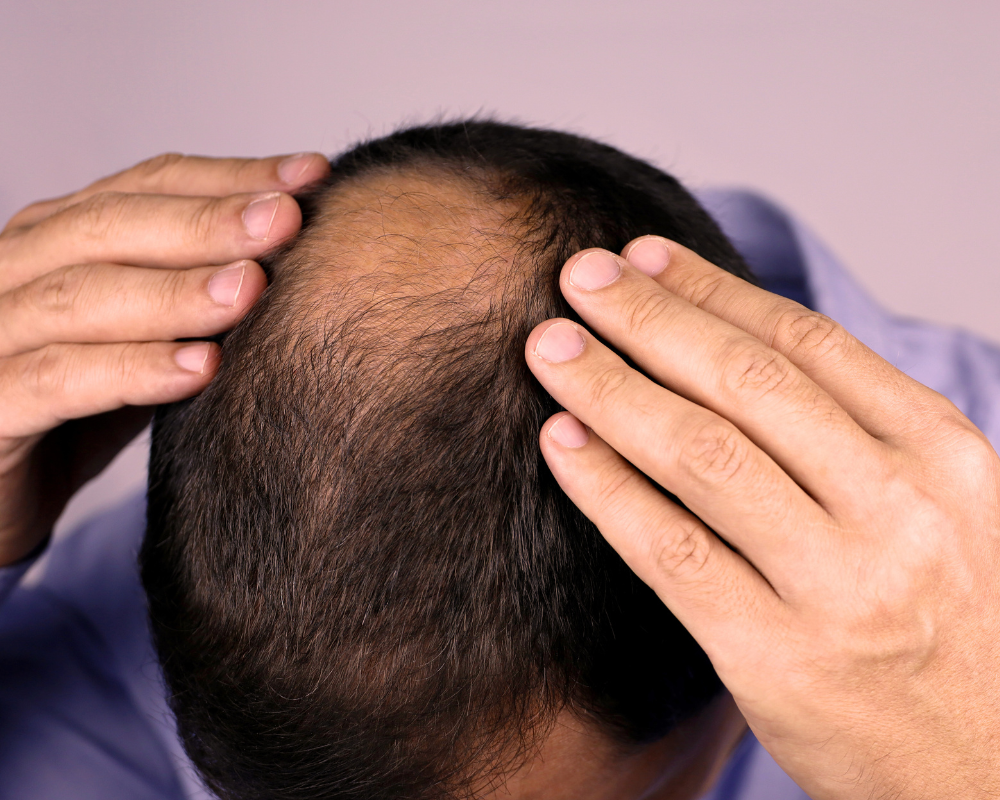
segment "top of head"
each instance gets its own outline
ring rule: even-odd
[[[557,407],[532,378],[523,360],[523,343],[533,326],[551,316],[574,316],[557,291],[559,268],[575,250],[597,246],[617,250],[637,235],[656,233],[680,241],[730,271],[747,276],[746,267],[706,213],[671,177],[612,148],[566,134],[479,121],[404,130],[336,157],[330,178],[303,197],[303,232],[268,260],[271,284],[258,305],[226,339],[221,373],[200,397],[160,409],[154,428],[149,494],[149,525],[141,559],[154,632],[185,746],[212,787],[224,798],[371,798],[461,796],[516,763],[562,707],[569,708],[624,744],[654,739],[703,707],[720,688],[703,652],[558,489],[537,449],[538,429]]]

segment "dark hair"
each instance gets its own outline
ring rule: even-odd
[[[654,232],[681,242],[730,272],[749,278],[747,267],[710,217],[674,178],[611,147],[564,133],[479,120],[406,129],[360,145],[333,159],[331,176],[300,198],[305,222],[300,236],[265,262],[272,282],[255,308],[226,338],[220,374],[200,396],[158,409],[153,429],[147,534],[140,558],[154,637],[185,748],[211,788],[224,798],[431,798],[457,795],[517,762],[560,709],[569,707],[625,744],[654,740],[704,707],[722,688],[706,656],[649,588],[639,581],[557,486],[538,451],[540,425],[559,408],[530,375],[522,354],[531,328],[549,316],[575,316],[558,291],[559,268],[574,251],[595,245],[617,251],[636,236]],[[374,175],[395,171],[422,174],[439,186],[457,186],[501,223],[469,225],[469,236],[502,255],[486,304],[464,304],[462,293],[438,292],[388,312],[385,304],[317,301],[317,286],[336,293],[325,267],[324,243],[345,223],[335,201]],[[437,323],[387,340],[368,323],[404,314]]]

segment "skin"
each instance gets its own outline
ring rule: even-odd
[[[541,450],[561,486],[644,581],[649,584],[703,646],[759,741],[814,800],[993,798],[1000,796],[1000,620],[996,564],[1000,563],[1000,460],[985,436],[945,398],[901,373],[829,319],[729,275],[676,243],[644,236],[622,252],[586,251],[571,258],[561,274],[562,292],[592,330],[636,362],[637,372],[582,326],[552,319],[535,328],[526,345],[527,365],[566,410],[543,425]],[[655,492],[652,481],[674,492],[697,517]]]
[[[33,550],[46,536],[73,491],[99,472],[148,421],[151,405],[183,399],[202,390],[215,375],[219,359],[218,347],[206,342],[181,344],[173,340],[208,336],[231,328],[246,312],[265,286],[265,275],[253,259],[296,232],[302,223],[298,206],[288,193],[323,176],[329,167],[325,157],[316,154],[255,160],[160,156],[65,197],[33,204],[11,218],[0,237],[0,565],[13,563]],[[212,281],[227,266],[230,271]]]
[[[675,243],[645,236],[617,255],[589,250],[570,259],[562,275],[562,291],[589,326],[643,369],[637,373],[581,326],[558,319],[541,324],[526,342],[526,362],[564,408],[540,433],[542,452],[562,487],[702,644],[754,732],[780,765],[816,800],[1000,797],[1000,618],[994,565],[1000,556],[1000,461],[986,439],[950,402],[896,370],[829,320],[731,277]],[[238,321],[264,288],[264,276],[253,259],[296,232],[301,218],[290,192],[324,174],[326,159],[314,154],[290,161],[159,157],[61,199],[34,204],[15,216],[0,234],[0,563],[16,562],[42,541],[73,490],[99,471],[148,419],[148,406],[194,395],[212,379],[220,357],[214,345],[174,341],[213,335]],[[716,722],[696,720],[690,739],[704,738],[705,748],[617,751],[572,720],[560,719],[536,756],[506,782],[507,797],[559,797],[555,790],[593,788],[592,798],[639,798],[682,797],[714,773],[742,723],[731,709]],[[649,482],[657,481],[678,496],[700,519],[667,501]],[[673,795],[669,769],[679,761],[691,767]],[[601,288],[585,278],[586,267],[610,280]]]
[[[288,192],[321,178],[329,167],[322,155],[307,155],[253,160],[160,156],[68,196],[31,205],[11,219],[0,235],[0,479],[0,565],[14,563],[42,542],[73,491],[94,475],[148,422],[151,405],[178,400],[200,392],[215,375],[220,355],[215,344],[173,341],[208,336],[229,329],[244,316],[265,287],[265,276],[254,259],[297,232],[302,217]],[[533,798],[680,800],[701,794],[712,782],[747,726],[729,695],[724,693],[710,708],[659,743],[624,751],[596,729],[568,713],[561,714],[532,759],[486,797],[526,800]],[[439,193],[424,180],[393,177],[389,186],[375,185],[377,198],[389,190]],[[379,212],[379,222],[412,234],[414,208],[396,205],[398,219]],[[247,210],[256,201],[265,208],[256,231],[247,230]],[[434,228],[451,242],[455,232]]]

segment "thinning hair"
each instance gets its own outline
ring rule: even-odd
[[[744,262],[696,200],[670,175],[610,147],[569,134],[484,121],[407,128],[334,157],[330,176],[299,198],[305,219],[301,233],[263,263],[271,282],[258,304],[225,339],[220,374],[200,396],[158,409],[153,429],[147,535],[140,555],[153,632],[184,746],[209,786],[223,798],[284,800],[461,797],[522,761],[559,712],[568,708],[625,745],[655,740],[706,706],[722,688],[706,656],[650,589],[640,582],[556,485],[537,447],[538,430],[558,406],[531,376],[523,359],[523,344],[532,327],[551,316],[576,317],[558,292],[558,270],[573,252],[590,246],[619,250],[631,239],[651,232],[677,240],[734,274],[750,277]]]

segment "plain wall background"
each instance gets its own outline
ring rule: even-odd
[[[312,149],[333,152],[363,136],[385,132],[398,124],[481,111],[592,135],[652,161],[693,186],[734,185],[760,189],[809,223],[883,304],[902,314],[962,325],[1000,342],[997,212],[1000,206],[999,4],[985,0],[958,2],[847,0],[825,3],[724,0],[599,3],[582,1],[430,2],[200,2],[138,3],[119,0],[61,3],[2,0],[0,34],[0,218],[35,199],[67,192],[150,155],[169,150],[218,155],[256,155]],[[75,501],[67,517],[74,520],[142,483],[144,465],[141,443],[125,454],[111,473]]]

